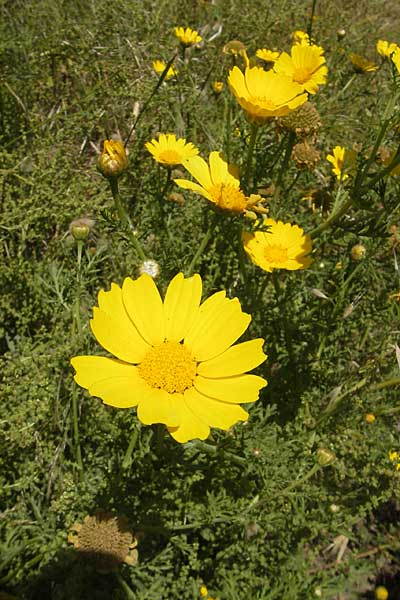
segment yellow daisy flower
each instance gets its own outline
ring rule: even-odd
[[[293,82],[290,78],[283,74],[270,71],[266,71],[260,67],[246,68],[244,73],[236,66],[229,72],[228,83],[230,88],[241,106],[247,114],[250,120],[262,123],[267,119],[273,117],[282,116],[307,101],[307,94],[302,93],[303,89],[301,85]]]
[[[332,155],[327,155],[326,159],[333,165],[332,172],[336,175],[337,179],[344,181],[349,177],[348,173],[350,173],[354,168],[356,160],[356,153],[352,150],[347,149],[344,147],[339,146],[335,146]]]
[[[166,134],[160,133],[158,141],[153,139],[145,144],[146,148],[153,156],[155,160],[164,166],[171,167],[180,164],[185,160],[197,155],[200,151],[191,143],[186,143],[186,139],[182,138],[176,138],[175,134]]]
[[[110,139],[112,140],[105,140],[103,144],[103,150],[98,159],[97,167],[104,177],[110,178],[119,177],[126,169],[128,165],[128,160],[123,143],[117,139],[117,141]]]
[[[379,67],[374,62],[367,59],[359,55],[354,53],[350,53],[349,58],[356,72],[361,73],[368,73],[376,71]]]
[[[188,47],[192,46],[202,41],[202,37],[198,33],[197,31],[192,29],[188,27],[186,29],[182,27],[175,27],[174,30],[175,35],[179,41],[183,46]]]
[[[214,82],[213,80],[212,86],[213,92],[217,95],[221,94],[223,90],[224,86],[224,84],[222,81],[216,80]]]
[[[257,57],[265,62],[270,63],[275,63],[275,62],[278,58],[280,54],[278,51],[274,51],[264,48],[262,49],[258,49],[256,52],[256,57]]]
[[[391,43],[385,40],[378,40],[376,45],[376,49],[378,54],[385,58],[390,58],[393,53],[398,47],[396,43]]]
[[[301,30],[295,30],[292,34],[293,43],[295,44],[304,45],[308,45],[310,44],[310,40],[309,35],[305,32]]]
[[[291,55],[284,52],[282,53],[274,65],[274,72],[281,73],[286,75],[296,83],[301,85],[301,90],[314,94],[318,91],[319,85],[326,83],[327,75],[328,70],[326,66],[322,48],[316,45],[306,45],[299,44],[292,46]]]
[[[396,47],[396,48],[391,56],[391,59],[394,64],[396,67],[398,72],[400,73],[400,47]]]
[[[248,413],[238,404],[255,402],[258,398],[259,392],[267,383],[263,378],[245,372],[259,366],[266,358],[262,349],[263,339],[255,339],[232,346],[249,326],[251,316],[243,312],[238,298],[228,299],[224,291],[215,293],[201,304],[202,282],[199,274],[185,279],[181,272],[170,282],[163,302],[152,277],[144,273],[137,279],[125,278],[122,288],[113,282],[109,291],[100,290],[98,297],[98,307],[94,307],[91,328],[98,342],[116,358],[97,356],[77,356],[70,360],[76,372],[74,381],[94,395],[101,398],[104,403],[119,408],[137,407],[138,419],[145,425],[164,423],[174,439],[181,443],[197,438],[206,439],[212,426],[226,431],[238,421],[247,421]]]
[[[155,60],[152,64],[154,71],[159,75],[161,75],[164,71],[167,65],[164,61],[160,60]],[[178,71],[172,64],[166,73],[165,80],[169,80],[170,79],[178,74]]]
[[[306,268],[312,263],[312,259],[308,256],[312,249],[312,242],[310,236],[306,235],[300,227],[272,219],[271,217],[264,220],[265,225],[270,227],[267,231],[245,232],[242,237],[245,250],[249,256],[252,262],[267,272],[271,272],[275,269],[297,270]]]

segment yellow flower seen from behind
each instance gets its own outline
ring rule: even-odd
[[[156,74],[161,75],[164,71],[165,70],[167,65],[164,61],[160,60],[156,59],[158,60],[153,61],[152,65],[154,70]],[[178,74],[178,70],[172,65],[171,65],[168,70],[165,76],[165,80],[169,80],[170,79]]]
[[[223,90],[224,86],[224,84],[222,81],[216,80],[214,82],[213,80],[212,86],[213,92],[217,95],[221,94]]]
[[[354,53],[350,53],[349,58],[356,72],[364,74],[365,73],[370,73],[375,71],[379,68],[374,62],[367,59],[359,55]]]
[[[262,49],[258,49],[256,52],[256,57],[262,60],[267,63],[275,63],[278,58],[280,54],[280,52],[271,50],[264,48]]]
[[[101,398],[105,404],[119,408],[137,407],[137,417],[145,426],[157,423],[165,424],[173,438],[182,444],[196,438],[207,439],[212,426],[228,431],[237,421],[246,421],[249,415],[239,404],[256,402],[260,391],[267,383],[262,377],[246,373],[265,361],[266,357],[262,350],[263,339],[255,339],[234,345],[247,328],[252,317],[243,312],[238,298],[228,299],[224,291],[216,292],[201,304],[202,282],[199,274],[185,279],[180,272],[170,281],[163,301],[152,278],[145,273],[136,279],[126,278],[121,287],[113,283],[110,291],[100,290],[98,297],[98,306],[94,307],[91,329],[98,342],[116,358],[100,356],[77,356],[70,361],[76,372],[75,381],[92,395]]]
[[[185,138],[176,138],[175,134],[165,134],[161,133],[158,140],[153,139],[145,144],[146,148],[153,156],[155,160],[164,166],[171,167],[180,164],[185,160],[197,155],[199,151],[191,142],[187,143]]]
[[[264,225],[270,227],[265,231],[245,232],[242,237],[245,251],[249,256],[252,262],[267,272],[271,272],[275,269],[297,270],[307,268],[312,262],[310,255],[312,248],[312,243],[311,239],[300,227],[272,219],[271,217],[264,220]]]
[[[105,140],[103,144],[103,150],[98,160],[98,170],[107,178],[119,177],[126,169],[128,165],[128,161],[124,146],[121,141],[117,141],[110,139],[112,140]]]
[[[300,85],[302,90],[314,94],[318,91],[319,86],[326,83],[328,69],[327,69],[325,59],[323,55],[323,50],[320,46],[314,45],[307,45],[297,44],[292,47],[290,55],[285,52],[280,55],[274,66],[274,72],[285,74],[296,83]]]
[[[378,40],[376,45],[376,49],[378,54],[385,58],[390,58],[393,53],[398,47],[396,43],[392,43],[385,40]]]
[[[356,161],[356,153],[352,150],[347,149],[344,147],[339,146],[335,146],[331,155],[327,155],[326,159],[333,165],[332,171],[337,178],[338,179],[343,181],[347,179],[354,170],[355,165]]]
[[[188,27],[186,29],[182,27],[175,27],[174,30],[175,35],[179,41],[183,46],[188,47],[192,46],[202,41],[202,37],[198,33],[197,31],[192,29]]]
[[[260,67],[246,68],[244,73],[236,66],[229,72],[228,83],[232,92],[250,120],[261,123],[270,118],[284,115],[307,101],[307,94],[303,93],[303,87],[282,73],[276,73],[272,71],[266,71]]]
[[[391,56],[391,59],[394,64],[395,65],[398,72],[400,73],[400,47],[396,47],[396,48]]]

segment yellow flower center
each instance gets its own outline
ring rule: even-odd
[[[143,360],[138,367],[140,376],[153,388],[158,388],[170,393],[182,393],[192,386],[196,373],[197,364],[193,357],[185,346],[176,342],[165,342],[157,346],[152,347],[147,353]]]
[[[278,264],[285,263],[288,258],[288,252],[286,247],[279,245],[269,245],[264,250],[264,255],[267,262],[272,263]]]
[[[244,211],[247,205],[246,197],[240,189],[230,184],[219,183],[212,186],[209,192],[213,201],[220,209],[237,213],[240,213]]]
[[[293,77],[293,79],[296,83],[303,84],[310,80],[312,73],[309,68],[303,67],[299,67],[294,70]]]
[[[181,158],[180,154],[176,151],[174,150],[168,149],[160,152],[159,157],[159,161],[166,164],[173,165],[178,164],[181,162]]]

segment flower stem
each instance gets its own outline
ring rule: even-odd
[[[219,215],[215,214],[212,219],[202,240],[186,272],[186,276],[188,277],[192,275],[195,267],[201,255],[204,251],[211,237],[215,227],[218,221],[218,216]]]
[[[77,388],[75,385],[72,390],[72,405],[73,427],[73,436],[75,449],[76,461],[79,471],[82,472],[83,470],[83,466],[81,450],[80,443],[79,426],[78,419],[78,393]]]
[[[286,149],[284,156],[278,176],[274,192],[273,199],[274,203],[278,201],[279,199],[284,175],[288,168],[289,162],[296,137],[296,134],[290,130],[287,140]]]
[[[119,572],[120,571],[115,571],[115,576],[121,589],[122,589],[125,594],[126,598],[129,600],[136,600],[137,596],[135,595],[130,587],[122,576]]]
[[[293,347],[292,340],[289,328],[285,304],[282,297],[282,292],[277,272],[274,269],[272,272],[272,281],[274,286],[277,303],[279,308],[283,323],[284,333],[285,342],[289,358],[293,372],[293,377],[295,388],[297,390],[297,371],[294,351]]]
[[[139,434],[139,429],[135,428],[132,433],[127,450],[126,450],[124,458],[122,464],[122,469],[125,470],[129,468],[132,462],[132,454],[135,447],[136,446]]]
[[[224,451],[213,445],[197,439],[192,441],[192,445],[202,451],[214,457],[218,455],[225,459],[230,461],[240,466],[246,465],[246,459],[229,452]]]
[[[311,39],[312,35],[312,30],[315,12],[316,4],[317,0],[313,0],[312,3],[311,12],[309,21],[307,29],[307,33],[310,39]]]
[[[328,228],[345,214],[351,206],[353,202],[353,198],[350,196],[345,202],[336,209],[334,208],[330,216],[325,221],[315,228],[309,233],[310,237],[315,238],[321,233]],[[338,193],[337,200],[338,198],[340,189],[339,187]],[[335,199],[335,206],[337,203]]]
[[[118,179],[114,177],[109,179],[112,193],[114,201],[118,214],[120,220],[122,225],[129,233],[130,239],[139,257],[143,260],[147,259],[141,245],[133,230],[133,228],[129,218],[124,208],[123,207],[121,198],[118,187]]]
[[[253,156],[255,148],[258,130],[258,124],[252,123],[251,127],[250,138],[247,153],[245,172],[243,180],[243,187],[244,191],[248,194],[250,192],[249,187],[249,183]]]

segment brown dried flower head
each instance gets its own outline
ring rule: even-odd
[[[298,143],[293,147],[292,156],[297,168],[302,169],[314,170],[316,166],[320,159],[320,152],[312,145],[308,141],[303,141]]]
[[[311,102],[306,102],[286,115],[278,119],[278,126],[293,132],[300,138],[311,136],[315,135],[322,125],[319,113],[315,107]]]

